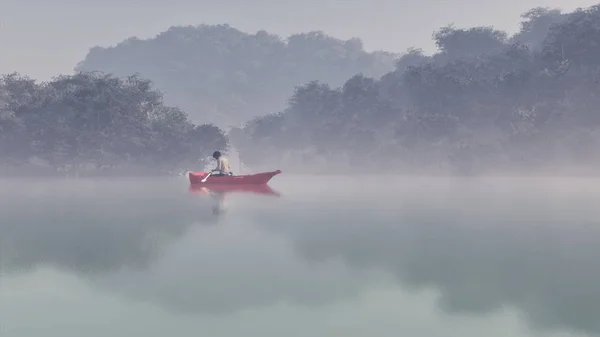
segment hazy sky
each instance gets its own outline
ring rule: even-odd
[[[434,50],[431,35],[434,30],[449,23],[455,23],[459,28],[489,24],[513,34],[518,28],[519,15],[531,8],[538,6],[557,7],[567,11],[596,4],[598,0],[425,0],[226,0],[219,1],[198,0],[0,0],[0,74],[16,71],[34,78],[45,80],[60,73],[71,73],[76,64],[85,57],[89,48],[97,45],[104,46],[113,45],[131,36],[142,38],[151,37],[173,25],[228,23],[234,27],[251,33],[261,29],[284,36],[299,32],[322,30],[331,35],[341,38],[360,37],[368,50],[379,49],[400,52],[411,46],[421,47],[428,51]]]

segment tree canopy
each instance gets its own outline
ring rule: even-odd
[[[72,76],[60,76],[49,82],[39,83],[15,73],[0,77],[0,168],[6,171],[36,170],[55,174],[57,170],[71,170],[86,171],[102,169],[119,170],[135,169],[139,173],[165,173],[172,170],[203,166],[206,159],[214,149],[227,149],[228,141],[223,131],[213,125],[194,125],[182,110],[164,105],[161,93],[153,88],[149,80],[134,76],[121,79],[108,75],[89,73],[78,73]]]
[[[226,25],[175,26],[151,39],[143,40],[132,37],[110,48],[95,47],[90,50],[87,56],[76,68],[81,71],[100,71],[122,77],[137,73],[153,81],[159,90],[165,93],[165,102],[176,105],[189,113],[191,119],[210,122],[223,127],[240,124],[256,116],[262,116],[285,107],[286,100],[292,93],[296,85],[316,80],[338,86],[354,74],[361,73],[373,77],[378,77],[393,69],[395,54],[383,52],[367,53],[363,48],[361,40],[355,38],[344,41],[329,36],[319,31],[292,35],[286,39],[263,31],[252,34],[245,33]]]
[[[440,51],[428,57],[419,49],[412,48],[395,62],[396,69],[377,80],[361,74],[352,77],[338,88],[316,80],[297,87],[285,110],[252,120],[230,132],[232,143],[239,151],[241,159],[249,165],[277,165],[288,170],[305,170],[310,166],[337,171],[347,167],[356,170],[374,169],[389,172],[451,172],[469,174],[510,169],[531,171],[569,166],[598,168],[600,161],[600,57],[600,5],[565,14],[553,9],[536,8],[524,14],[520,32],[511,37],[490,27],[463,29],[447,26],[432,34]]]

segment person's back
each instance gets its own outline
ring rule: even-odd
[[[221,172],[225,174],[227,174],[231,173],[231,172],[228,159],[226,157],[222,156],[220,156],[217,161],[218,162],[217,169]]]
[[[220,174],[226,175],[230,175],[231,174],[231,170],[230,168],[228,159],[222,155],[219,151],[215,151],[213,154],[213,158],[215,158],[217,162],[217,167],[212,171],[216,171]]]

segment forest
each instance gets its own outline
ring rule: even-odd
[[[522,15],[520,31],[511,36],[492,27],[457,28],[451,24],[432,33],[439,51],[430,56],[415,47],[400,55],[386,52],[365,52],[359,39],[339,40],[319,32],[297,34],[285,39],[262,31],[251,35],[227,26],[174,27],[150,40],[129,39],[110,48],[93,47],[72,75],[64,75],[42,83],[15,73],[0,77],[0,172],[24,173],[29,170],[51,172],[75,171],[171,173],[178,170],[202,169],[213,150],[236,149],[242,162],[253,170],[282,169],[291,172],[351,173],[364,172],[427,174],[480,174],[504,172],[597,174],[600,163],[600,5],[567,13],[547,8],[535,8]]]
[[[546,8],[535,8],[523,14],[520,31],[512,36],[491,27],[459,29],[451,25],[432,33],[439,51],[433,55],[426,55],[419,49],[411,48],[395,62],[396,69],[377,79],[358,73],[338,87],[319,81],[311,81],[296,88],[285,109],[254,119],[230,131],[231,144],[240,151],[241,160],[252,167],[276,167],[291,171],[338,173],[345,172],[367,172],[421,174],[454,174],[467,175],[501,173],[522,174],[598,174],[600,165],[600,5],[568,13]]]
[[[110,75],[87,73],[79,73],[69,76],[61,76],[47,83],[40,83],[16,73],[0,77],[0,174],[70,174],[74,173],[113,174],[169,174],[176,170],[199,167],[203,168],[215,148],[228,149],[228,140],[222,129],[210,124],[194,125],[181,109],[164,105],[161,93],[153,89],[151,81],[135,76],[120,79]]]
[[[249,34],[224,24],[220,25],[175,26],[151,39],[143,40],[132,37],[112,47],[94,47],[77,67],[77,71],[98,71],[123,77],[138,73],[154,82],[157,89],[164,93],[165,102],[185,110],[193,121],[212,123],[223,128],[238,125],[255,117],[285,108],[287,98],[293,94],[295,86],[315,80],[338,86],[355,74],[360,73],[377,78],[394,69],[395,54],[387,52],[365,52],[360,39],[339,40],[319,31],[295,34],[285,39],[265,31]]]

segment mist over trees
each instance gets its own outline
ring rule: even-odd
[[[342,41],[318,32],[294,35],[285,40],[267,33],[246,34],[227,26],[174,27],[150,40],[129,39],[112,48],[93,48],[78,70],[99,69],[108,74],[82,71],[41,84],[15,73],[0,78],[0,170],[23,172],[35,166],[67,171],[142,169],[158,173],[202,167],[213,149],[227,150],[230,139],[243,162],[255,170],[280,168],[289,171],[333,172],[375,170],[380,172],[453,173],[469,174],[513,170],[535,172],[552,167],[567,167],[598,171],[600,160],[600,5],[565,14],[553,9],[535,8],[522,15],[521,31],[512,36],[491,27],[457,28],[449,24],[432,34],[439,51],[431,56],[414,47],[398,58],[386,52],[366,53],[359,39]],[[248,120],[226,134],[214,124],[193,124],[187,113],[202,123],[214,122],[224,126]]]
[[[108,75],[89,73],[79,73],[72,76],[62,76],[46,83],[37,83],[33,80],[16,74],[3,75],[0,80],[0,171],[4,173],[41,173],[54,174],[58,171],[67,172],[118,172],[157,173],[164,174],[170,171],[203,166],[214,149],[227,149],[228,141],[223,131],[213,125],[194,125],[182,110],[164,105],[161,93],[153,89],[150,81],[136,76],[121,79]]]
[[[263,31],[252,34],[245,33],[226,25],[175,26],[151,39],[143,40],[132,37],[113,47],[104,48],[94,47],[77,67],[78,71],[100,71],[122,77],[137,73],[153,81],[158,89],[165,94],[165,102],[179,107],[188,112],[192,120],[213,123],[221,127],[236,126],[252,118],[285,108],[287,98],[292,95],[295,86],[314,80],[318,80],[334,86],[342,85],[348,78],[358,73],[377,78],[394,69],[395,54],[384,52],[366,53],[360,40],[356,38],[344,41],[329,36],[320,31],[292,35],[286,39]]]
[[[565,14],[553,9],[536,8],[522,15],[521,30],[512,37],[491,27],[460,29],[448,25],[432,34],[439,51],[433,55],[427,55],[414,47],[396,61],[395,70],[376,80],[361,73],[352,77],[339,87],[318,81],[312,81],[297,88],[283,111],[256,118],[230,132],[231,144],[240,151],[240,158],[249,166],[319,171],[338,172],[348,169],[358,171],[369,169],[385,172],[438,172],[468,174],[510,170],[536,172],[550,168],[578,168],[598,171],[600,160],[600,5]]]

